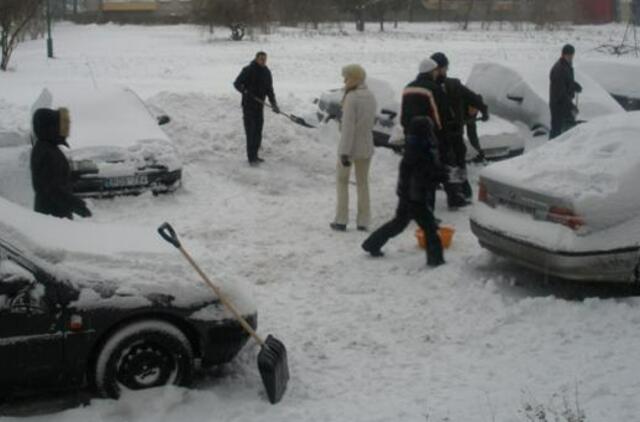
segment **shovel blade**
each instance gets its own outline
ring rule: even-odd
[[[291,120],[295,123],[305,127],[314,129],[316,127],[308,123],[302,118],[298,116],[292,115],[290,115],[290,120]]]
[[[289,377],[289,372],[286,348],[283,343],[274,337],[269,335],[266,339],[258,355],[258,366],[261,377],[269,399],[270,403],[275,404],[281,400],[286,390]]]

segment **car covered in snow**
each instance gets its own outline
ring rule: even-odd
[[[467,80],[467,86],[482,96],[492,113],[512,122],[521,122],[536,136],[547,136],[550,129],[549,90],[549,74],[552,63],[532,63],[528,62],[526,66],[515,66],[511,64],[491,62],[475,64]],[[575,77],[584,90],[576,98],[579,114],[576,118],[580,121],[587,121],[599,116],[622,112],[625,111],[600,85],[578,69],[575,69]]]
[[[101,396],[116,397],[124,390],[138,390],[167,384],[188,385],[196,369],[231,361],[249,337],[209,288],[203,285],[171,248],[150,228],[76,222],[40,215],[0,198],[0,390],[5,398],[11,393],[92,386]],[[252,326],[257,326],[257,314],[251,298],[235,283],[221,286]]]
[[[82,197],[107,197],[125,194],[137,194],[151,190],[154,194],[174,191],[181,186],[182,164],[174,144],[160,126],[170,120],[167,116],[154,117],[140,98],[129,88],[114,86],[102,86],[89,88],[70,85],[60,85],[45,88],[32,106],[32,113],[40,107],[55,108],[64,107],[69,109],[71,118],[71,133],[68,141],[71,147],[66,153],[72,168],[74,193]]]
[[[380,147],[386,147],[397,151],[401,149],[404,143],[404,136],[400,121],[401,106],[395,91],[387,82],[372,78],[367,78],[367,84],[377,99],[379,111],[376,116],[375,123],[373,130],[374,145]],[[480,145],[485,154],[485,158],[489,161],[503,159],[519,155],[524,151],[525,139],[520,135],[517,127],[505,120],[492,116],[489,122],[478,122],[477,127]],[[344,94],[344,89],[335,89],[323,93],[316,101],[318,106],[317,117],[320,122],[328,122],[334,119],[340,121],[342,110],[341,104]],[[473,159],[477,154],[466,139],[468,156],[469,160]]]
[[[580,61],[579,68],[602,86],[625,110],[629,111],[640,110],[640,77],[640,64],[634,62],[611,60],[592,60]]]
[[[483,247],[549,276],[582,281],[640,282],[640,144],[637,137],[640,132],[640,112],[629,112],[600,117],[570,130],[558,138],[520,157],[488,166],[480,172],[478,201],[474,207],[471,218],[471,228]]]

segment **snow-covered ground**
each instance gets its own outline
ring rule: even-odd
[[[449,212],[439,192],[437,215],[458,230],[443,267],[429,271],[411,228],[387,245],[385,259],[371,259],[358,248],[366,235],[359,232],[334,233],[327,227],[333,216],[336,132],[334,127],[311,130],[296,126],[280,116],[267,114],[263,155],[267,163],[256,169],[246,165],[239,99],[230,84],[258,50],[267,50],[282,110],[312,116],[314,96],[341,83],[340,66],[354,62],[363,64],[371,76],[391,82],[397,90],[414,77],[420,59],[438,50],[446,51],[452,62],[451,73],[465,79],[475,61],[499,59],[520,62],[553,59],[567,40],[575,44],[579,55],[597,58],[594,46],[620,38],[623,26],[579,27],[551,32],[473,31],[461,32],[448,25],[402,25],[396,30],[361,34],[329,28],[319,34],[286,28],[241,44],[227,41],[225,29],[218,29],[212,38],[195,27],[78,26],[60,23],[54,30],[56,60],[46,60],[43,40],[19,45],[8,73],[0,75],[0,128],[27,131],[29,108],[44,84],[82,81],[128,84],[153,106],[166,111],[173,119],[166,129],[177,145],[184,163],[185,188],[173,195],[154,197],[150,195],[91,202],[95,222],[124,222],[154,229],[162,222],[171,221],[184,239],[185,247],[197,246],[199,261],[220,263],[219,273],[244,277],[252,285],[258,306],[261,333],[273,333],[287,345],[292,378],[284,401],[273,407],[265,400],[256,364],[256,348],[248,345],[233,363],[204,377],[194,389],[167,388],[127,395],[117,402],[94,399],[89,406],[30,418],[34,421],[342,421],[527,421],[526,406],[540,404],[550,411],[579,406],[589,421],[632,421],[640,414],[639,348],[640,299],[634,297],[565,299],[561,287],[543,287],[544,278],[504,262],[480,249],[468,226],[469,211]],[[398,157],[386,150],[377,150],[371,175],[374,227],[394,214]]]

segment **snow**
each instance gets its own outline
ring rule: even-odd
[[[633,98],[640,98],[640,69],[640,65],[637,61],[609,58],[611,59],[594,59],[581,61],[577,64],[581,70],[603,86],[604,89],[611,94]]]
[[[640,206],[640,145],[637,140],[640,129],[640,112],[630,112],[601,117],[576,127],[550,142],[526,155],[506,162],[493,165],[484,170],[482,175],[493,180],[502,181],[518,187],[547,194],[557,198],[570,200],[579,216],[584,216],[590,229],[600,230],[637,217]]]
[[[184,420],[299,421],[522,421],[522,408],[530,399],[550,406],[555,397],[577,397],[589,420],[635,420],[640,411],[637,360],[640,299],[629,297],[570,300],[554,287],[543,287],[543,277],[510,265],[481,249],[468,227],[470,211],[450,212],[440,191],[435,214],[457,230],[444,267],[428,271],[411,227],[385,247],[386,258],[371,260],[359,248],[366,235],[351,229],[346,233],[332,233],[327,226],[334,213],[336,132],[329,125],[316,131],[296,126],[281,116],[266,113],[263,155],[267,162],[257,169],[246,166],[240,99],[230,83],[258,50],[267,50],[281,109],[305,116],[315,112],[314,98],[321,92],[341,85],[341,66],[354,62],[363,64],[369,75],[401,88],[413,78],[420,58],[444,49],[451,60],[451,75],[465,80],[475,62],[500,59],[523,65],[543,60],[545,76],[563,43],[571,40],[581,54],[593,58],[604,37],[620,38],[625,26],[573,27],[550,32],[498,30],[462,32],[447,24],[401,24],[398,30],[357,34],[349,27],[310,32],[287,28],[240,43],[228,42],[226,29],[218,28],[212,37],[191,26],[56,25],[54,35],[58,59],[47,62],[43,41],[22,43],[16,51],[10,72],[0,75],[0,124],[7,130],[28,128],[29,106],[39,92],[30,92],[30,85],[81,80],[130,85],[149,105],[166,111],[173,119],[165,128],[183,158],[184,190],[157,198],[149,194],[90,203],[96,217],[72,224],[144,226],[150,232],[132,230],[146,240],[161,221],[172,221],[207,273],[232,285],[245,280],[256,293],[260,334],[272,333],[287,345],[292,380],[282,403],[272,407],[266,400],[256,363],[257,347],[251,342],[232,363],[200,379],[192,390],[172,387],[127,394],[119,401],[93,400],[89,406],[27,419],[53,421],[180,421]],[[398,156],[383,150],[372,160],[371,185],[374,227],[384,223],[395,211]],[[131,278],[153,266],[132,256],[123,267],[121,255],[103,262],[82,261],[72,253],[73,264],[102,265]]]

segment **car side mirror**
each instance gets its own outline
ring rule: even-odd
[[[171,120],[171,118],[167,115],[162,115],[157,117],[158,125],[162,126],[163,125],[168,124]]]

